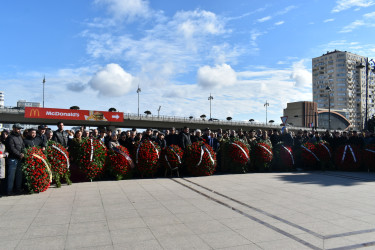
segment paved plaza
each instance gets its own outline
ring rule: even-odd
[[[0,198],[0,249],[167,249],[354,249],[358,248],[375,249],[375,175],[371,173],[317,172],[296,172],[294,173],[260,173],[236,175],[219,175],[204,177],[167,179],[141,179],[118,181],[107,181],[75,184],[57,189],[53,187],[41,194],[14,196]]]

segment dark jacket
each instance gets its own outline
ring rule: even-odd
[[[57,131],[54,131],[52,139],[53,140],[56,142],[60,143],[62,146],[67,147],[68,145],[68,134],[67,132],[63,130],[64,131],[60,131],[56,130]]]
[[[165,139],[161,140],[160,138],[156,138],[155,142],[159,145],[161,149],[165,149],[167,147],[166,140]]]
[[[41,138],[37,136],[34,138],[30,137],[32,136],[27,136],[24,140],[24,142],[25,148],[34,147],[36,146],[43,147],[43,142]]]
[[[6,147],[9,154],[8,158],[19,159],[21,159],[21,153],[23,153],[25,146],[22,138],[21,135],[12,131],[6,140]]]
[[[37,137],[39,137],[42,142],[41,148],[42,147],[46,147],[47,145],[47,138],[45,134],[43,134],[37,133]]]
[[[284,144],[284,145],[289,146],[291,146],[292,148],[293,144],[293,138],[290,133],[285,133],[283,134],[282,135],[282,140]]]
[[[188,146],[192,144],[191,142],[190,135],[191,134],[187,133],[181,132],[180,135],[180,141],[179,145],[184,151],[187,147]]]
[[[165,139],[168,146],[173,145],[179,145],[179,136],[176,134],[170,134],[166,136]]]

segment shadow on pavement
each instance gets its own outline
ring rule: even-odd
[[[280,180],[295,183],[299,183],[314,184],[324,186],[332,186],[336,185],[343,186],[350,186],[357,185],[362,183],[375,182],[375,173],[359,172],[329,172],[317,171],[315,172],[297,172],[289,174],[281,174],[274,177]]]

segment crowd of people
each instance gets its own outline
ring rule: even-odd
[[[375,144],[375,138],[373,133],[369,131],[358,132],[356,131],[337,131],[320,133],[317,131],[300,130],[295,132],[289,132],[287,128],[281,130],[277,129],[269,130],[227,130],[219,129],[214,131],[208,128],[191,130],[186,126],[179,131],[174,128],[157,130],[149,128],[142,132],[134,128],[130,130],[121,131],[121,129],[113,130],[102,127],[88,130],[83,125],[77,131],[69,130],[65,130],[63,122],[57,124],[58,129],[53,131],[45,125],[38,126],[38,129],[25,129],[21,134],[22,126],[14,123],[12,131],[3,130],[1,133],[0,148],[0,180],[7,180],[1,184],[3,192],[9,195],[23,192],[22,187],[22,161],[24,157],[24,150],[29,147],[33,147],[37,146],[45,150],[50,139],[59,143],[70,151],[76,147],[79,147],[81,139],[86,137],[99,139],[107,148],[112,148],[120,145],[125,147],[131,152],[136,142],[148,139],[155,142],[163,149],[170,145],[178,145],[184,150],[190,145],[197,141],[203,141],[210,145],[216,154],[220,152],[220,144],[222,140],[233,139],[243,141],[251,146],[259,142],[265,143],[272,147],[280,142],[293,148],[298,148],[306,142],[317,143],[321,141],[325,141],[329,143],[334,150],[341,145],[349,144],[356,145],[362,148],[369,144]]]

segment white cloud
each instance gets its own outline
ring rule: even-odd
[[[208,65],[199,68],[197,76],[198,82],[198,84],[204,88],[218,88],[226,86],[230,86],[235,84],[237,80],[236,77],[236,72],[232,69],[230,65],[224,64],[220,65],[216,65],[215,67],[206,66]]]
[[[336,19],[331,18],[329,19],[325,19],[323,22],[325,23],[334,21]]]
[[[284,21],[278,21],[280,22],[276,22],[275,25],[277,26],[281,25],[285,23]]]
[[[351,32],[355,29],[362,26],[369,27],[375,27],[375,23],[374,25],[375,19],[375,12],[371,12],[371,13],[364,14],[362,19],[356,20],[348,25],[342,28],[343,29],[339,32],[342,33],[346,33]]]
[[[259,22],[264,22],[269,20],[273,17],[269,16],[265,16],[267,17],[264,17],[256,20]]]
[[[353,7],[362,7],[364,8],[369,7],[375,4],[375,1],[373,0],[338,0],[336,1],[336,5],[332,10],[332,12],[340,12],[349,9]]]
[[[107,10],[114,18],[118,20],[121,19],[125,19],[129,21],[133,21],[136,17],[146,18],[150,16],[152,12],[149,7],[149,2],[144,0],[95,0],[95,4],[104,5],[106,5],[107,9]]]
[[[123,68],[120,65],[111,63],[107,65],[102,69],[97,72],[91,79],[88,84],[95,90],[99,91],[99,95],[106,96],[111,96],[113,97],[122,96],[130,91],[131,87],[133,84],[134,78],[129,73],[125,72]]]
[[[126,68],[135,75],[139,75],[142,81],[149,85],[161,85],[173,80],[174,77],[182,73],[192,72],[196,70],[195,65],[206,63],[206,59],[211,59],[216,63],[222,63],[226,60],[234,61],[237,56],[243,51],[223,42],[212,43],[212,38],[227,34],[231,31],[225,28],[226,21],[211,12],[202,10],[196,10],[192,11],[182,11],[178,12],[170,19],[165,18],[162,22],[156,22],[141,37],[135,38],[126,34],[120,35],[116,35],[109,33],[99,33],[95,30],[82,32],[82,36],[88,38],[87,53],[97,59],[104,58],[108,60],[113,60],[129,62],[130,67]],[[211,52],[215,49],[221,52],[216,55]]]
[[[311,87],[312,85],[312,76],[311,71],[307,70],[304,64],[305,64],[305,61],[304,60],[300,60],[302,61],[295,62],[292,67],[292,72],[290,76],[291,79],[294,80],[296,86],[299,87]]]

